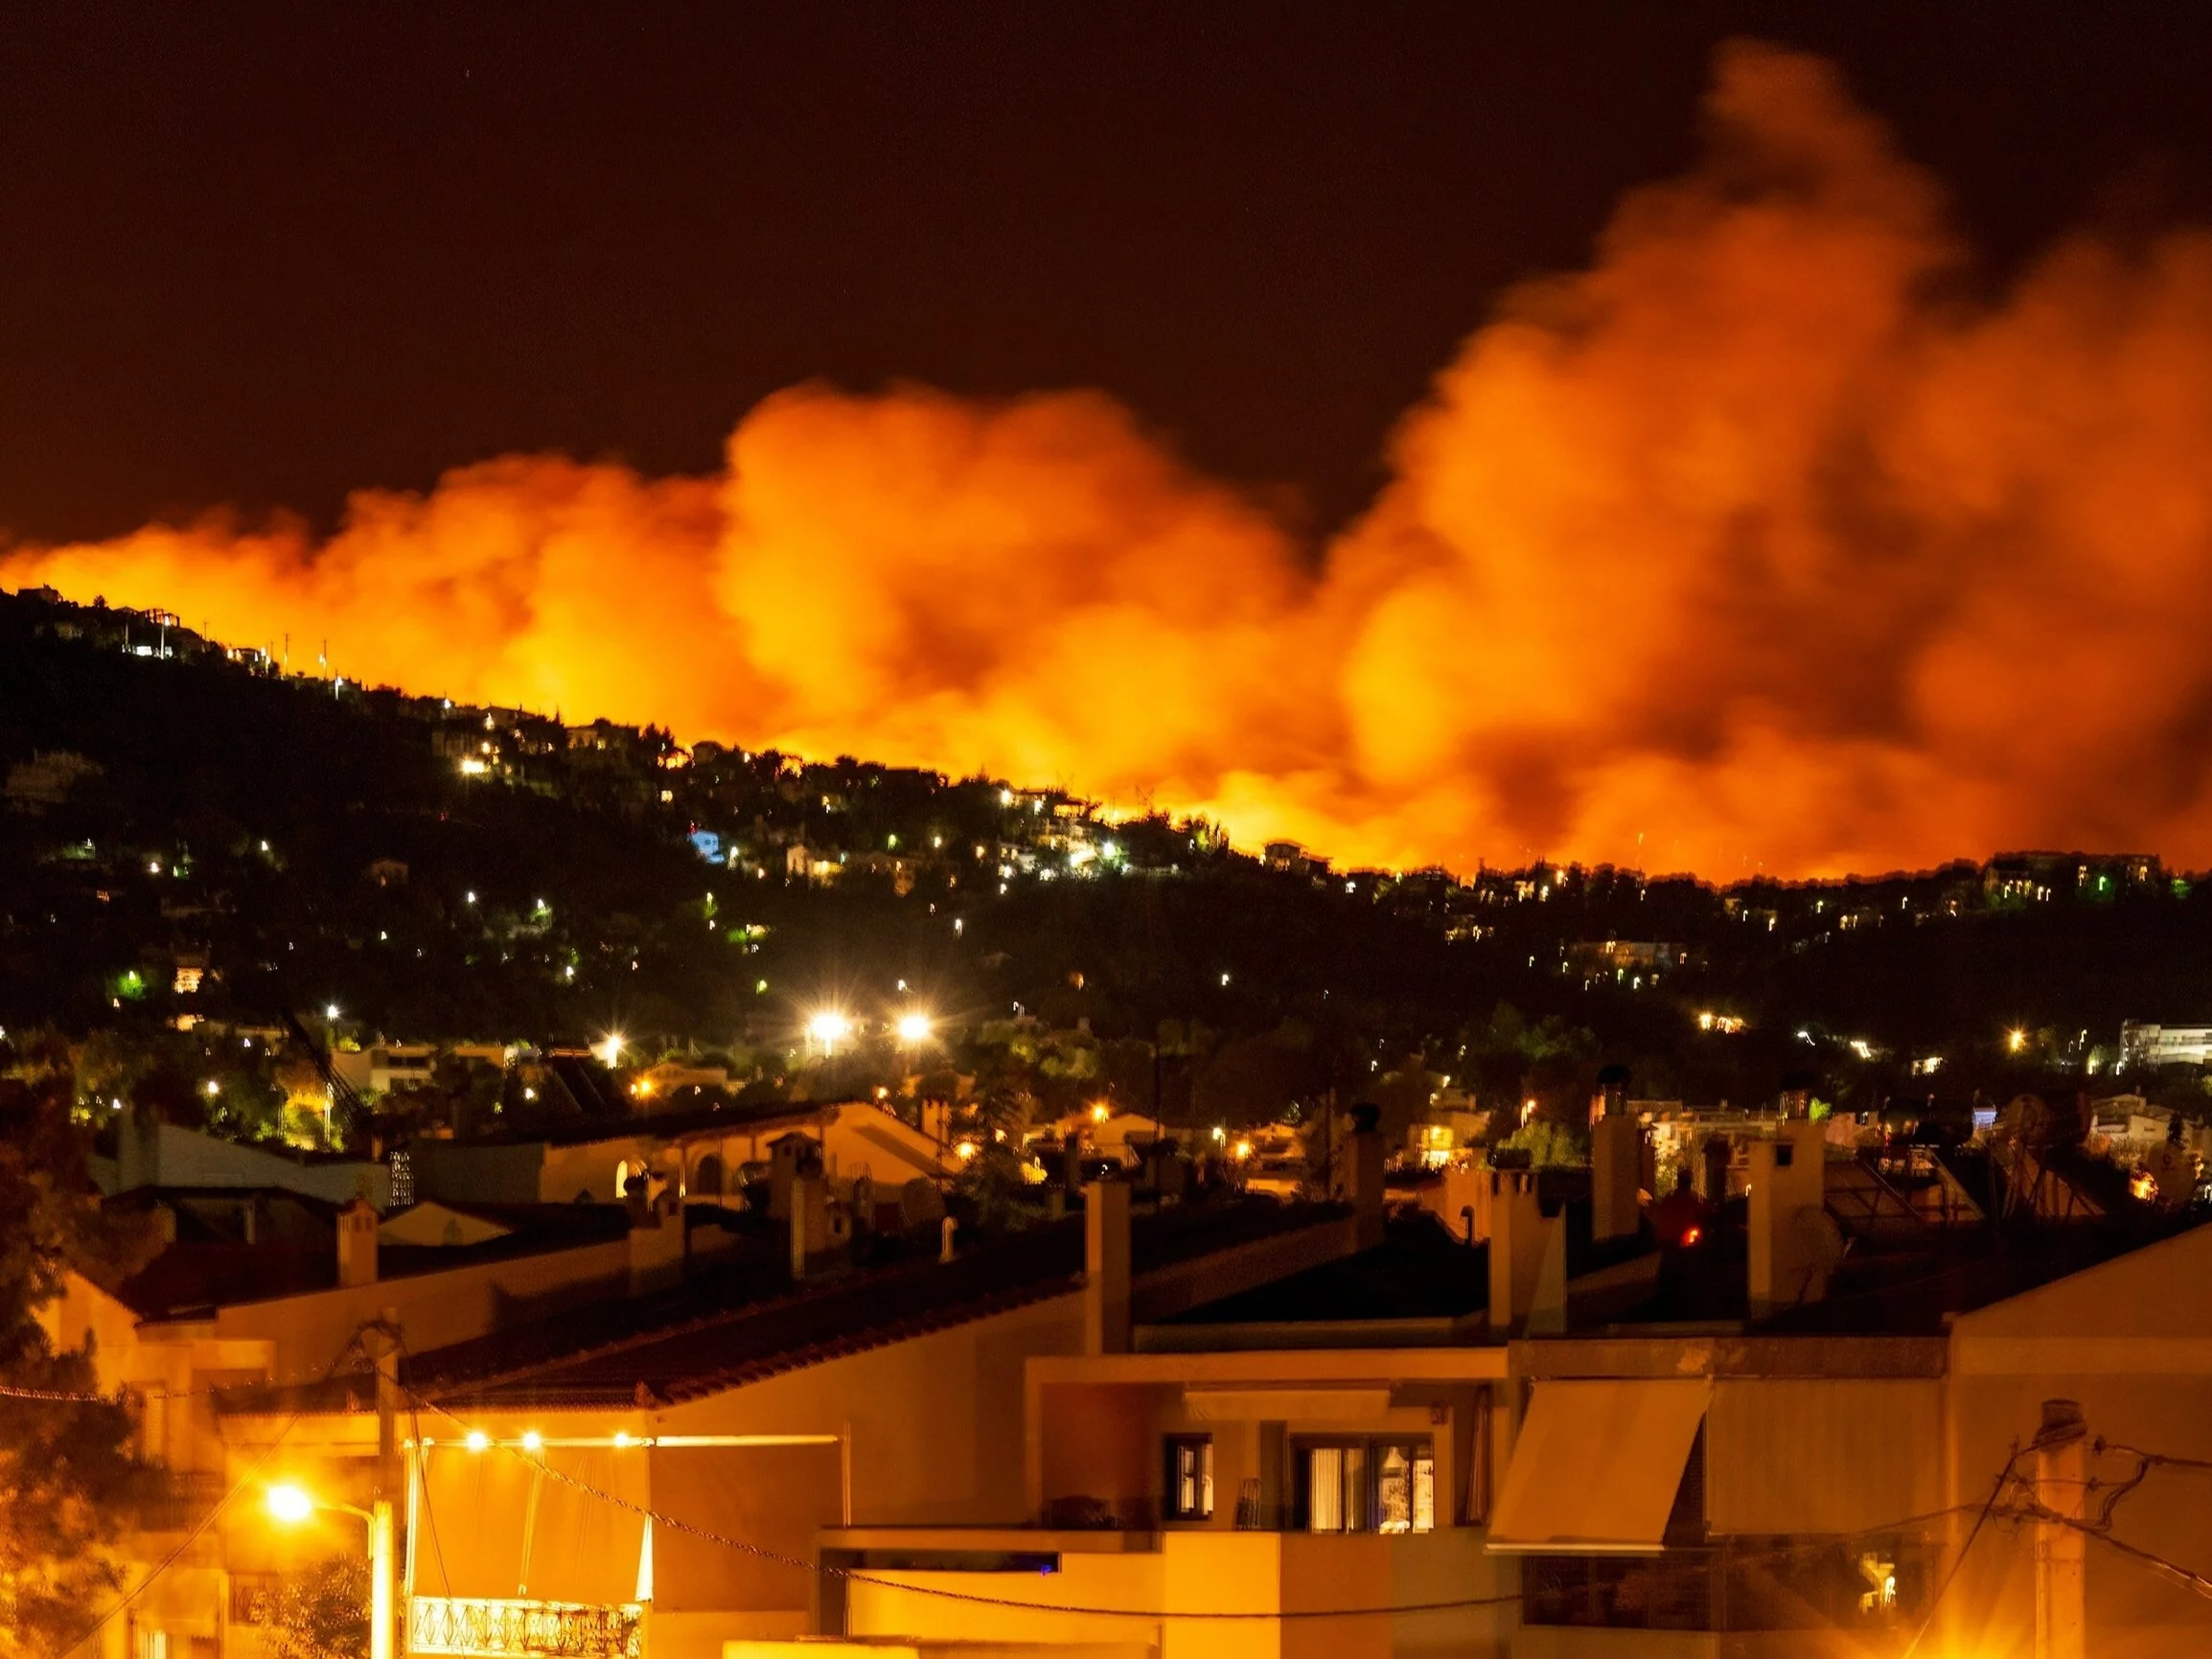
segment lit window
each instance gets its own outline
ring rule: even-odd
[[[1299,1526],[1313,1532],[1428,1532],[1435,1528],[1435,1467],[1432,1448],[1428,1440],[1360,1440],[1300,1442],[1297,1451]]]
[[[1210,1436],[1172,1436],[1165,1441],[1165,1515],[1173,1520],[1201,1520],[1210,1518],[1213,1509],[1213,1443]]]

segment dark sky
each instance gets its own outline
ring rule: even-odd
[[[326,521],[354,485],[426,486],[447,466],[518,448],[621,456],[651,472],[709,469],[735,418],[769,390],[815,376],[863,389],[906,378],[983,395],[1078,383],[1107,387],[1210,471],[1295,492],[1312,528],[1341,519],[1372,488],[1387,429],[1508,281],[1581,261],[1619,192],[1682,167],[1711,45],[1741,32],[1825,51],[1948,184],[1996,271],[2065,224],[2212,217],[2212,7],[1329,4],[906,4],[153,7],[77,3],[10,7],[0,36],[0,525],[32,538],[104,535],[220,502],[291,506]]]

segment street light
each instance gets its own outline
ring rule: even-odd
[[[933,1023],[928,1015],[920,1012],[908,1012],[898,1018],[895,1028],[898,1039],[904,1046],[914,1047],[928,1042],[933,1034]]]
[[[298,1485],[279,1484],[266,1489],[266,1506],[273,1519],[287,1527],[306,1522],[319,1509],[343,1513],[366,1523],[372,1594],[370,1659],[394,1659],[394,1612],[395,1591],[392,1503],[388,1497],[377,1496],[369,1509],[319,1500]]]
[[[812,1016],[807,1025],[808,1035],[827,1052],[834,1055],[838,1044],[846,1039],[852,1032],[852,1022],[845,1014],[833,1010],[824,1010]]]

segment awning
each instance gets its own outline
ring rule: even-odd
[[[1931,1512],[1943,1506],[1940,1385],[1929,1379],[1853,1379],[1843,1380],[1719,1381],[1716,1386],[1707,1429],[1707,1514],[1713,1532],[1731,1534],[1855,1533]]]
[[[1486,1544],[1492,1552],[1582,1554],[1657,1554],[1708,1402],[1710,1388],[1704,1380],[1546,1381],[1534,1384],[1534,1395],[1514,1444]]]
[[[643,1507],[648,1496],[646,1451],[640,1448],[552,1448],[536,1460],[497,1446],[478,1452],[440,1446],[426,1452],[412,1548],[413,1572],[409,1594],[437,1597],[529,1600],[593,1605],[623,1605],[636,1600],[645,1517],[600,1493]]]
[[[840,1525],[842,1506],[842,1457],[837,1444],[691,1448],[656,1446],[651,1455],[653,1509],[685,1526],[658,1525],[653,1539],[654,1605],[658,1612],[795,1611],[812,1606],[818,1529]],[[703,1533],[738,1541],[748,1548],[733,1548]]]

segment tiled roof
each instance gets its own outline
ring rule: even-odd
[[[654,1298],[612,1302],[407,1359],[405,1380],[426,1396],[453,1405],[674,1403],[1071,1293],[1080,1287],[1085,1246],[1080,1213],[1017,1232],[944,1264],[928,1258],[846,1273],[792,1287],[779,1266],[757,1259]],[[1133,1222],[1132,1265],[1138,1275],[1309,1225],[1334,1210],[1252,1200],[1141,1215]],[[224,1396],[227,1410],[330,1410],[342,1394],[342,1383],[318,1391],[240,1391]]]
[[[206,1317],[216,1309],[333,1289],[337,1285],[334,1234],[329,1243],[295,1244],[191,1239],[171,1243],[146,1267],[117,1287],[118,1299],[146,1319]],[[493,1261],[618,1241],[629,1232],[629,1215],[620,1206],[455,1206],[515,1229],[503,1236],[463,1245],[382,1244],[377,1256],[380,1279],[399,1279]]]

